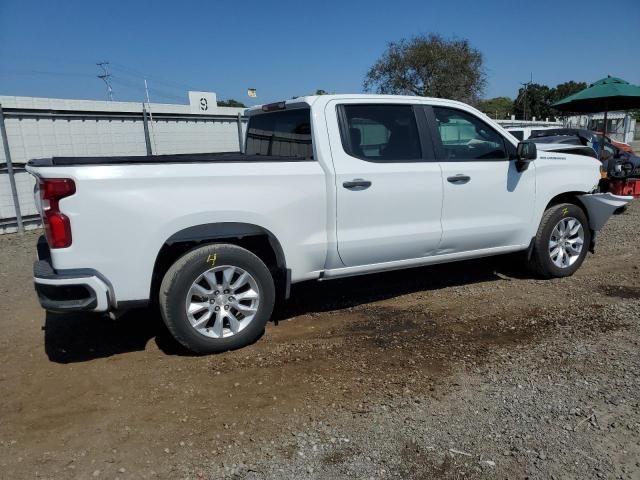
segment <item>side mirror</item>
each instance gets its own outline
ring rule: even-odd
[[[517,149],[517,155],[519,160],[527,161],[531,161],[536,159],[537,155],[537,148],[535,142],[526,141],[522,141],[524,142],[519,142]]]
[[[516,167],[518,172],[522,172],[528,169],[529,163],[537,158],[537,148],[535,143],[529,141],[519,142],[517,149],[517,156]]]

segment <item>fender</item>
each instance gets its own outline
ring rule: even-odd
[[[222,222],[220,223],[214,223],[204,224],[188,227],[173,234],[165,243],[169,245],[176,243],[190,241],[202,241],[211,239],[236,238],[241,238],[251,236],[266,235],[275,254],[278,267],[286,271],[286,261],[284,253],[280,243],[272,232],[262,227],[252,224],[233,222]]]
[[[590,194],[584,194],[577,197],[587,210],[590,228],[595,232],[601,230],[611,216],[615,211],[629,203],[634,198],[631,196],[620,196],[609,193],[594,193]]]

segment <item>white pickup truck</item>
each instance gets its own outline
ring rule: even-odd
[[[261,334],[278,297],[288,298],[290,284],[308,280],[322,280],[521,251],[535,273],[544,277],[561,277],[573,274],[594,244],[595,235],[613,212],[631,199],[597,192],[601,166],[596,159],[518,140],[479,111],[459,102],[431,98],[373,95],[329,95],[305,97],[247,109],[249,120],[243,153],[197,154],[138,157],[59,157],[32,160],[26,169],[39,180],[37,192],[47,235],[38,244],[38,259],[34,268],[35,285],[42,307],[54,311],[82,310],[113,313],[138,305],[157,303],[167,326],[179,343],[200,354],[246,346]]]

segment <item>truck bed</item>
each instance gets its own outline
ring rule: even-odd
[[[28,165],[36,167],[59,166],[76,166],[138,164],[192,163],[206,163],[227,162],[231,163],[248,162],[290,162],[313,161],[309,158],[292,156],[288,157],[255,154],[251,155],[235,152],[222,152],[216,153],[176,154],[140,156],[108,156],[86,157],[75,156],[69,157],[52,157],[29,160]]]

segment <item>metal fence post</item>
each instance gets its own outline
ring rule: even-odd
[[[13,168],[10,152],[4,117],[4,112],[0,103],[0,129],[2,137],[4,150],[8,173],[13,199],[18,229],[20,233],[24,232],[24,228],[22,218],[19,201]]]
[[[142,104],[143,114],[143,119],[144,131],[147,155],[152,155],[152,150],[150,136],[149,132],[148,119],[146,107],[144,103]]]
[[[240,153],[244,153],[244,142],[242,128],[242,114],[238,111],[237,118],[238,137],[239,145],[239,149]]]

